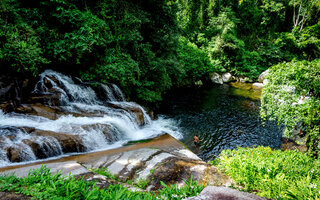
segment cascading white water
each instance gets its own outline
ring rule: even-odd
[[[62,110],[58,118],[54,119],[50,119],[43,116],[37,116],[25,114],[11,113],[4,114],[0,109],[0,167],[12,164],[6,156],[6,146],[1,144],[13,145],[27,145],[21,140],[26,139],[31,140],[40,145],[40,147],[45,157],[64,155],[66,150],[58,136],[65,137],[74,137],[76,141],[80,140],[85,151],[93,151],[112,148],[116,147],[125,143],[129,140],[136,140],[150,138],[164,133],[168,133],[178,139],[182,137],[172,120],[162,118],[152,121],[144,109],[139,105],[133,102],[126,102],[124,95],[116,85],[112,84],[106,85],[102,84],[101,87],[107,95],[105,99],[100,99],[92,88],[84,84],[78,85],[69,77],[50,70],[48,70],[40,75],[40,81],[35,85],[34,94],[44,94],[59,93],[61,97],[60,102],[62,106],[58,107]],[[51,136],[32,135],[32,133],[13,131],[9,134],[15,134],[16,139],[12,140],[7,139],[6,133],[1,133],[1,127],[31,127],[37,130],[50,132]],[[37,159],[31,148],[27,147],[22,159],[24,161],[28,161]]]

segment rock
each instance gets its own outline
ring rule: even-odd
[[[138,104],[126,102],[127,103],[123,103],[107,102],[108,106],[118,109],[123,109],[123,110],[128,112],[134,114],[137,124],[141,126],[146,124],[146,123],[143,110],[142,109]]]
[[[148,185],[152,185],[152,190],[156,190],[163,187],[160,182],[161,181],[167,184],[176,184],[180,187],[185,185],[185,180],[189,179],[192,175],[194,180],[195,180],[202,184],[207,184],[207,182],[214,185],[231,185],[232,181],[228,176],[222,174],[214,167],[204,162],[194,154],[191,152],[186,154],[187,149],[178,146],[174,151],[174,149],[167,151],[161,149],[149,148],[142,148],[111,155],[106,155],[97,159],[84,162],[82,164],[88,168],[95,168],[108,167],[109,172],[117,176],[117,178],[124,181],[130,179],[136,183],[140,180],[150,180]]]
[[[4,113],[8,113],[14,111],[14,107],[15,107],[12,101],[8,101],[10,102],[2,102],[4,103],[0,104],[0,108]]]
[[[225,83],[227,83],[234,80],[233,78],[235,78],[230,74],[232,73],[227,72],[229,73],[224,73],[222,76],[222,81]]]
[[[66,176],[70,175],[69,174],[77,176],[77,175],[89,173],[90,171],[86,169],[86,168],[74,161],[68,161],[64,162],[46,163],[46,167],[49,168],[51,173],[54,174],[61,170],[61,175]],[[32,169],[40,169],[43,165],[42,163],[40,164],[28,166],[23,166],[19,168],[14,169],[5,171],[4,172],[0,172],[0,175],[10,175],[14,173],[15,175],[16,176],[20,178],[28,176],[29,171]]]
[[[42,151],[40,144],[36,143],[36,142],[29,139],[23,139],[22,142],[27,145],[31,148],[36,157],[40,159],[47,158],[46,154]]]
[[[225,187],[219,187],[211,186],[207,186],[198,196],[186,198],[185,200],[267,200],[267,198],[261,197],[251,193],[242,192],[237,190]]]
[[[260,74],[258,78],[258,80],[261,84],[265,79],[265,78],[268,74],[269,73],[269,69],[265,71]]]
[[[59,117],[61,113],[61,109],[58,107],[51,107],[43,105],[39,103],[35,104],[29,105],[20,105],[16,110],[17,113],[21,113],[26,114],[40,116],[47,118],[51,120],[55,120]]]
[[[102,124],[98,123],[96,124],[84,125],[80,127],[87,131],[92,130],[96,130],[103,133],[105,136],[108,142],[111,142],[118,141],[119,138],[117,136],[118,133],[114,130],[113,130],[112,126],[107,124]]]
[[[30,147],[22,143],[18,143],[13,145],[5,147],[4,150],[6,152],[6,156],[10,162],[18,162],[34,160],[35,158],[35,157]]]
[[[146,189],[146,191],[150,192],[149,191],[155,190],[155,186],[151,185],[149,185]]]
[[[219,84],[223,84],[222,76],[219,74],[215,72],[213,74],[212,72],[209,76],[210,80],[214,83]]]
[[[61,97],[61,93],[54,93],[50,94],[37,94],[32,96],[28,99],[28,103],[34,104],[35,103],[39,103],[52,106],[58,106],[62,103],[60,103]]]
[[[253,89],[256,89],[261,90],[263,88],[264,84],[262,83],[253,83],[252,86]]]
[[[0,199],[5,200],[25,200],[34,199],[30,196],[31,197],[27,196],[21,194],[17,194],[13,192],[0,192]]]
[[[59,116],[58,114],[60,111],[61,110],[57,107],[50,107],[39,104],[35,104],[31,106],[31,109],[35,112],[33,113],[28,113],[30,114],[44,117],[52,120],[56,120]]]
[[[264,85],[268,84],[269,80],[268,79],[264,79],[263,81],[263,85]]]
[[[34,135],[42,136],[46,137],[49,136],[53,137],[58,140],[59,143],[64,153],[75,152],[83,152],[86,150],[79,135],[72,135],[64,133],[60,133],[49,131],[37,130],[31,133]]]
[[[307,152],[308,149],[306,145],[304,144],[298,144],[294,141],[290,139],[287,141],[285,140],[281,146],[283,151],[288,150],[297,150],[301,152]]]
[[[21,150],[20,148],[12,147],[7,147],[6,149],[5,147],[6,156],[10,162],[22,162],[23,160],[21,155],[20,154]]]

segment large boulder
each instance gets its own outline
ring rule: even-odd
[[[269,71],[269,69],[263,72],[259,75],[258,80],[260,83],[264,83],[263,82],[265,79],[266,75],[268,75]]]
[[[213,74],[212,72],[209,76],[210,80],[214,83],[219,84],[223,84],[223,80],[221,75],[215,72]]]
[[[116,175],[120,180],[124,181],[130,179],[135,183],[137,183],[141,180],[149,180],[148,184],[152,190],[156,190],[162,188],[161,181],[167,184],[178,184],[179,187],[185,185],[185,181],[191,177],[195,180],[202,184],[225,185],[231,185],[232,181],[229,177],[220,173],[216,168],[204,162],[194,154],[187,150],[174,150],[166,149],[169,151],[164,151],[163,149],[153,148],[140,148],[140,149],[128,151],[102,157],[89,162],[83,162],[82,164],[88,168],[98,168],[107,167],[110,173]]]

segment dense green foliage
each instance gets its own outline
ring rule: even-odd
[[[240,148],[236,150],[225,150],[220,154],[218,167],[223,171],[230,175],[234,179],[238,185],[243,186],[244,189],[251,192],[257,192],[258,195],[274,199],[297,199],[312,200],[320,198],[320,160],[313,159],[306,154],[294,151],[287,151],[273,150],[269,147],[259,147],[255,148]]]
[[[238,1],[204,0],[200,1],[170,0],[120,0],[84,1],[50,0],[41,1],[1,0],[0,5],[0,63],[2,71],[29,73],[36,75],[47,68],[78,76],[85,80],[91,81],[112,82],[118,84],[130,98],[147,103],[154,103],[161,100],[162,94],[171,87],[194,84],[195,81],[208,79],[208,74],[215,71],[222,72],[230,71],[237,76],[246,76],[253,78],[270,66],[283,61],[290,61],[294,58],[311,60],[319,57],[320,4],[318,0],[244,0]]]
[[[94,182],[83,181],[82,179],[75,179],[73,176],[65,177],[58,173],[53,175],[48,168],[44,166],[37,170],[30,170],[28,177],[20,178],[13,176],[0,176],[0,191],[9,191],[31,196],[37,199],[52,199],[56,200],[61,199],[88,199],[86,200],[101,199],[134,199],[132,200],[144,199],[148,200],[155,199],[174,199],[179,200],[188,197],[197,195],[204,187],[191,179],[186,182],[186,186],[179,189],[176,185],[168,186],[162,183],[164,189],[159,190],[157,194],[153,192],[134,192],[120,185],[111,185],[107,188],[102,189],[96,186]]]
[[[229,71],[239,76],[243,75],[253,78],[257,77],[261,71],[273,65],[283,61],[290,61],[294,58],[311,60],[319,57],[320,52],[319,43],[319,25],[319,18],[320,2],[317,0],[304,1],[294,0],[250,0],[230,1],[212,0],[194,1],[178,0],[179,9],[178,16],[179,24],[183,30],[183,34],[199,47],[202,50],[207,53],[212,64],[222,71]]]
[[[261,110],[261,115],[278,121],[286,126],[286,136],[290,136],[293,130],[298,128],[303,129],[302,136],[307,135],[307,141],[308,149],[311,154],[319,154],[320,148],[320,59],[311,62],[305,61],[294,61],[286,63],[286,62],[271,67],[268,77],[269,83],[264,87],[261,102],[262,103]]]

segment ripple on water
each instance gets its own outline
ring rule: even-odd
[[[179,121],[180,130],[183,135],[182,142],[204,160],[210,159],[212,154],[218,155],[224,149],[234,149],[238,146],[246,147],[256,145],[269,146],[273,148],[280,148],[281,143],[282,129],[275,124],[277,123],[267,122],[263,125],[259,117],[259,111],[261,91],[252,89],[251,84],[233,83],[230,85],[215,86],[211,88],[202,89],[196,88],[181,89],[170,92],[166,97],[160,109],[162,114]],[[193,148],[193,135],[198,134],[203,141],[198,149]]]

